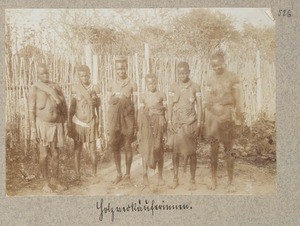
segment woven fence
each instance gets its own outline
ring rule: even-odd
[[[271,120],[275,120],[275,95],[276,91],[275,70],[274,64],[266,61],[260,61],[259,66],[254,58],[247,61],[231,60],[227,62],[228,69],[237,74],[240,78],[242,83],[244,110],[246,113],[246,122],[249,126],[263,113]],[[30,130],[28,104],[27,99],[30,86],[37,80],[37,61],[33,58],[22,58],[14,56],[10,59],[6,58],[6,64],[10,63],[11,67],[6,66],[6,128],[9,133],[14,133],[21,142],[28,142],[30,138]],[[181,58],[151,58],[149,63],[141,56],[136,55],[128,56],[128,76],[132,78],[137,82],[139,95],[145,91],[145,83],[143,78],[149,70],[158,76],[158,89],[167,93],[171,83],[177,80],[176,69],[177,61],[184,60],[189,63],[191,71],[190,78],[195,82],[201,85],[201,89],[207,78],[211,75],[212,71],[207,60],[202,60],[197,57]],[[57,83],[61,86],[68,104],[70,101],[70,91],[71,85],[77,82],[76,72],[75,69],[78,64],[84,62],[84,57],[65,57],[45,56],[44,60],[49,66],[50,77],[52,81]],[[101,105],[103,126],[105,132],[107,127],[107,89],[108,83],[114,79],[115,73],[113,55],[98,55],[97,60],[97,82],[101,91]],[[262,107],[259,111],[257,100],[257,66],[260,70]],[[107,141],[106,133],[104,132],[103,141]]]

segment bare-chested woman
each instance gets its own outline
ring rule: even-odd
[[[68,126],[69,130],[69,136],[73,137],[75,148],[74,156],[75,166],[75,170],[77,175],[77,179],[80,180],[80,157],[83,145],[83,143],[87,143],[88,152],[90,156],[92,163],[92,173],[95,178],[97,171],[96,141],[98,136],[101,132],[100,113],[99,109],[100,105],[100,97],[99,99],[100,92],[98,86],[92,84],[90,80],[90,72],[89,67],[85,65],[78,66],[78,73],[79,83],[72,86],[72,94],[70,107],[69,114]]]
[[[211,57],[211,66],[214,72],[214,74],[207,79],[205,86],[205,92],[204,90],[205,99],[204,103],[206,120],[205,125],[206,131],[206,135],[209,139],[211,143],[211,166],[212,182],[211,189],[215,190],[217,186],[217,172],[219,148],[220,142],[224,146],[226,157],[228,177],[228,186],[227,191],[232,192],[236,191],[233,185],[233,175],[235,155],[233,148],[236,132],[236,123],[239,124],[243,122],[243,118],[241,98],[241,89],[239,77],[226,69],[224,52],[218,51]]]
[[[155,169],[157,164],[158,170],[158,186],[164,185],[163,177],[162,174],[163,170],[164,152],[163,146],[166,135],[166,123],[165,114],[167,107],[166,99],[166,95],[162,92],[157,90],[157,80],[156,76],[152,74],[148,74],[146,77],[147,92],[142,94],[140,103],[141,107],[139,118],[139,136],[140,134],[139,152],[141,153],[143,160],[143,167],[144,171],[143,180],[144,185],[149,185],[148,176],[147,172],[148,168]]]
[[[188,62],[179,62],[177,66],[178,74],[178,82],[171,85],[169,92],[168,128],[171,132],[168,142],[173,151],[173,159],[174,177],[172,187],[174,190],[179,184],[178,176],[179,162],[179,156],[182,155],[185,160],[190,159],[190,179],[189,190],[195,190],[196,186],[195,177],[197,160],[196,157],[196,153],[197,141],[202,123],[201,108],[201,97],[200,86],[190,80],[190,70]]]
[[[137,104],[137,84],[133,80],[128,77],[127,72],[128,65],[127,58],[121,57],[117,57],[115,60],[115,64],[116,78],[109,83],[108,92],[108,123],[109,145],[110,150],[113,152],[117,173],[117,178],[112,182],[115,184],[119,183],[122,179],[124,184],[130,183],[130,173],[133,155],[131,145],[136,133]],[[126,172],[123,178],[121,167],[121,149],[123,146],[125,153]]]
[[[64,131],[64,127],[63,125],[67,117],[67,107],[65,99],[59,86],[49,80],[49,76],[48,67],[44,64],[38,64],[38,76],[39,80],[31,87],[29,94],[29,105],[31,128],[31,139],[38,143],[39,151],[39,160],[40,170],[45,180],[43,190],[47,192],[51,192],[54,190],[63,190],[65,187],[58,182],[59,156],[59,148],[63,147]],[[47,167],[49,163],[50,167]]]

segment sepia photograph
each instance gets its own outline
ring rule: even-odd
[[[11,196],[91,196],[196,195],[276,195],[276,117],[275,22],[269,8],[179,8],[29,9],[5,9],[5,78],[6,104],[5,108],[6,138],[6,195]]]

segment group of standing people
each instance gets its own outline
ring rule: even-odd
[[[84,142],[91,158],[93,176],[97,175],[96,139],[101,136],[102,130],[101,101],[108,101],[108,131],[107,129],[109,151],[113,153],[117,174],[113,184],[130,183],[130,176],[133,154],[131,144],[136,138],[143,161],[143,185],[149,185],[147,170],[158,168],[158,185],[164,185],[163,175],[164,153],[165,146],[172,150],[172,155],[174,178],[170,187],[174,189],[179,185],[179,159],[181,155],[185,161],[189,160],[190,168],[190,177],[189,190],[196,190],[195,178],[197,161],[196,150],[200,134],[205,133],[211,144],[211,166],[212,182],[211,189],[217,189],[217,169],[219,145],[223,143],[226,155],[229,191],[233,191],[233,171],[235,155],[232,149],[234,143],[236,123],[240,123],[243,118],[241,107],[240,84],[238,77],[226,69],[225,58],[223,53],[219,51],[211,57],[211,65],[214,73],[204,85],[204,90],[200,90],[200,85],[190,80],[190,68],[188,62],[178,62],[177,67],[178,81],[171,85],[167,94],[157,89],[157,75],[149,74],[145,77],[146,89],[138,99],[137,84],[127,76],[127,58],[119,57],[115,59],[115,67],[116,75],[114,81],[111,81],[108,87],[108,100],[100,100],[100,88],[90,82],[90,71],[88,66],[82,65],[77,68],[79,82],[71,87],[71,101],[68,107],[60,87],[56,84],[50,81],[47,64],[38,64],[39,79],[31,88],[29,96],[29,104],[31,127],[31,138],[37,142],[39,147],[39,161],[41,173],[45,180],[44,191],[63,190],[65,188],[58,180],[58,171],[59,149],[63,146],[64,134],[66,134],[74,140],[74,166],[78,181],[80,178],[80,158]],[[123,176],[121,164],[121,149],[124,149],[126,170]]]

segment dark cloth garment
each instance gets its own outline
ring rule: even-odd
[[[219,126],[219,135],[220,141],[224,144],[225,148],[232,148],[234,139],[237,137],[236,130],[236,126],[234,122],[232,121],[225,121],[227,122],[220,123]]]
[[[108,124],[109,142],[109,146],[112,151],[120,151],[120,148],[123,146],[124,142],[127,146],[133,141],[134,129],[135,124],[134,107],[133,103],[131,99],[133,93],[136,88],[136,85],[130,78],[122,79],[117,78],[113,83],[109,84],[108,90],[112,95],[108,102]],[[130,148],[126,147],[124,148]]]
[[[166,121],[164,115],[165,108],[161,105],[155,106],[150,107],[152,108],[145,107],[141,113],[141,124],[139,130],[140,134],[140,138],[139,151],[143,157],[147,164],[151,169],[156,169],[156,164],[159,160],[163,159],[164,152],[163,145],[164,147],[163,140],[164,134],[166,130]]]
[[[108,112],[108,130],[109,134],[113,134],[114,132],[119,131],[127,137],[129,137],[133,135],[134,117],[134,107],[130,99],[126,98],[119,98],[115,97],[109,101]]]
[[[176,130],[177,131],[169,136],[171,145],[172,143],[173,151],[174,153],[178,153],[185,157],[189,156],[195,153],[196,152],[197,144],[198,133],[197,132],[197,122],[195,119],[193,122],[189,124],[185,123],[175,123],[174,126]]]
[[[200,92],[200,88],[195,82],[189,81],[184,87],[178,84],[174,84],[171,90],[174,94],[173,101],[174,101],[172,118],[172,122],[175,129],[175,132],[169,134],[169,139],[168,143],[172,148],[174,153],[179,153],[185,157],[192,155],[196,152],[198,134],[197,127],[197,120],[195,108],[196,94],[198,92]]]
[[[235,110],[237,100],[235,100],[234,91],[240,84],[239,78],[233,73],[226,70],[220,78],[216,75],[212,75],[207,81],[205,85],[204,99],[205,113],[205,137],[212,141],[217,140],[227,145],[232,146],[233,140],[237,137],[235,124],[234,120]]]
[[[236,139],[237,135],[237,131],[235,123],[232,121],[224,121],[226,122],[219,123],[215,123],[214,126],[214,130],[211,130],[212,128],[211,126],[210,128],[211,132],[213,133],[211,134],[207,134],[207,128],[206,131],[206,136],[210,142],[214,142],[217,141],[222,143],[226,146],[228,147],[232,147],[234,139]]]
[[[124,99],[116,97],[109,101],[108,114],[108,125],[109,141],[109,145],[113,151],[119,151],[121,147],[125,141],[129,142],[133,142],[134,126],[134,108],[130,100],[131,99]]]
[[[92,119],[88,124],[82,122],[82,124],[86,124],[86,126],[81,125],[80,123],[76,123],[76,122],[77,121],[73,120],[71,131],[72,129],[72,135],[71,135],[74,140],[74,141],[87,142],[92,142],[96,140],[97,138],[97,126],[95,122],[95,119]],[[76,116],[73,117],[76,118]],[[76,119],[76,120],[80,121],[77,119]]]

